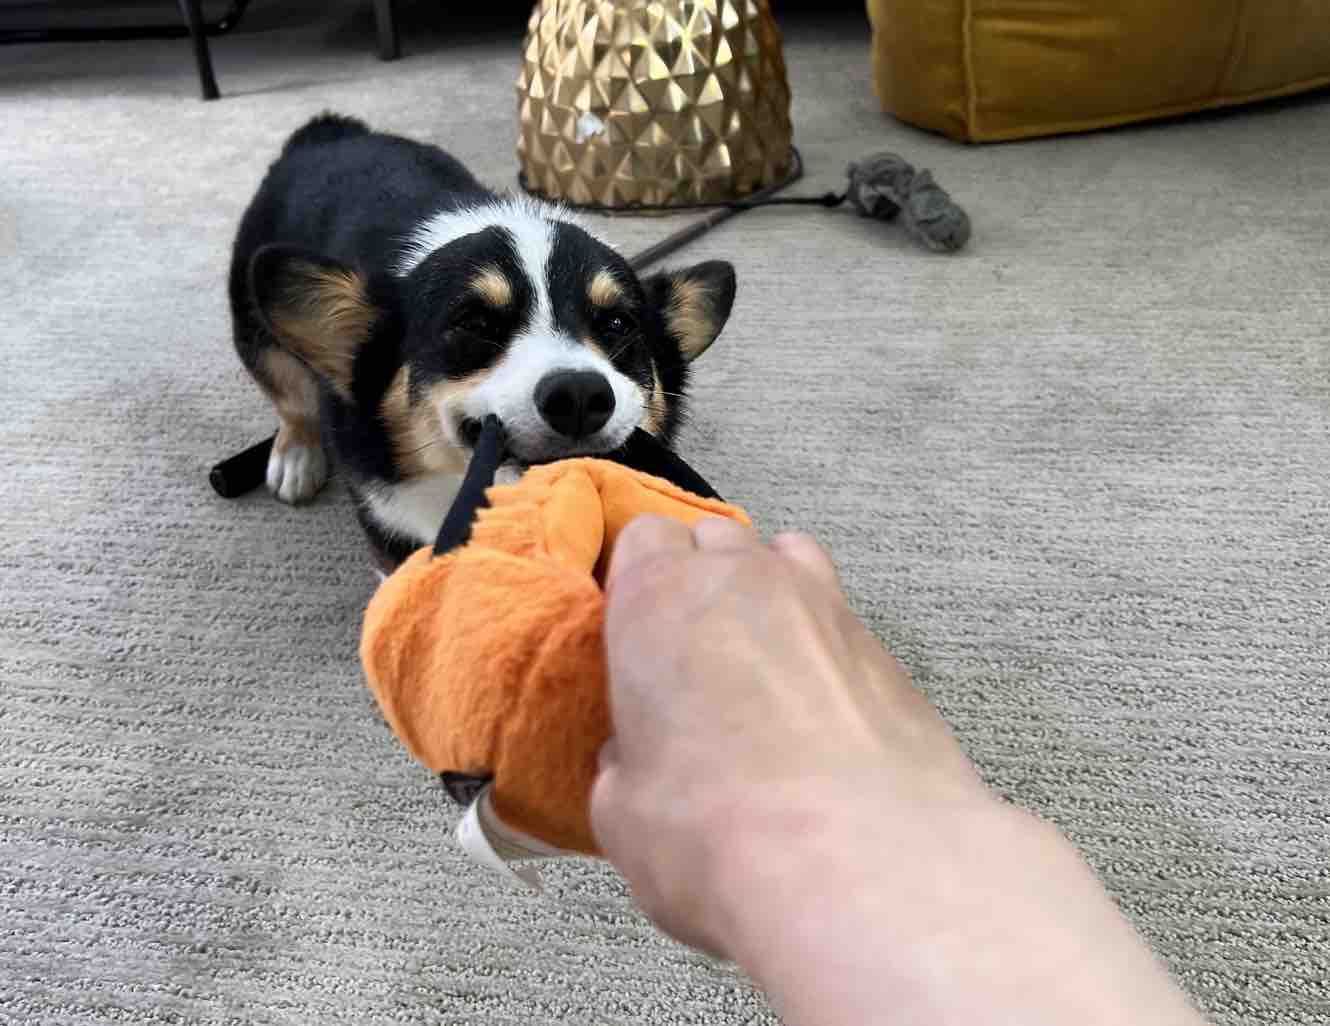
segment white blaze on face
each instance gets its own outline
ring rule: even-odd
[[[596,371],[606,378],[614,392],[615,410],[609,422],[594,435],[581,441],[576,451],[608,451],[621,445],[644,418],[647,400],[640,386],[615,368],[605,355],[577,341],[556,325],[549,288],[549,266],[556,228],[550,214],[561,220],[570,220],[560,208],[545,208],[530,200],[513,199],[464,210],[441,212],[414,231],[398,268],[405,276],[436,249],[454,240],[495,226],[505,229],[513,239],[515,251],[534,298],[532,314],[521,331],[512,338],[503,357],[465,394],[451,398],[439,414],[447,432],[453,434],[458,416],[480,420],[491,414],[498,415],[519,457],[529,461],[555,458],[571,453],[575,446],[545,423],[535,403],[536,386],[549,374],[561,371]]]

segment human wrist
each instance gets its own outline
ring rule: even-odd
[[[893,902],[894,891],[911,889],[910,874],[891,853],[901,847],[902,835],[921,833],[910,825],[924,817],[942,817],[961,822],[1026,816],[981,786],[963,788],[929,803],[927,808],[893,795],[889,781],[859,781],[853,786],[843,781],[810,779],[778,795],[768,792],[759,799],[732,806],[717,821],[710,878],[724,954],[757,978],[784,958],[775,943],[787,938],[797,944],[799,922],[819,919],[825,910],[854,906],[855,902]]]
[[[781,846],[761,844],[762,832],[750,832],[728,864],[726,953],[763,989],[787,1026],[923,1022],[943,1024],[976,1022],[1117,1024],[1125,1022],[1195,1026],[1203,1022],[1142,939],[1136,935],[1070,843],[1049,824],[989,794],[911,808],[885,801],[876,816],[841,817],[858,802],[837,803],[822,822],[810,816],[805,833]]]

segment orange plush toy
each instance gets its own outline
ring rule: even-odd
[[[509,859],[567,854],[599,854],[589,823],[589,797],[600,749],[610,732],[607,702],[603,580],[616,537],[632,518],[651,512],[691,523],[711,515],[750,523],[745,512],[724,502],[686,464],[642,431],[613,459],[571,459],[532,468],[514,485],[492,486],[502,454],[502,428],[492,417],[485,423],[467,477],[432,549],[420,549],[384,581],[368,607],[360,649],[365,672],[387,722],[414,757],[441,776],[452,797],[469,807],[458,834],[470,854],[506,873]],[[532,872],[514,874],[535,884]]]

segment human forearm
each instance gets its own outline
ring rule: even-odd
[[[721,874],[732,905],[730,955],[763,988],[787,1026],[1002,1024],[1026,1026],[1122,1026],[1195,1026],[1203,1022],[1141,938],[1132,929],[1073,846],[1048,825],[995,799],[961,800],[947,810],[891,808],[891,799],[869,806],[842,798],[840,808],[783,851],[758,852],[740,844],[733,866]],[[858,803],[865,808],[850,822],[835,817]]]

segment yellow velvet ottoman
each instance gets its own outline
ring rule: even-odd
[[[1087,130],[1257,100],[1330,85],[1330,0],[866,0],[874,31],[873,58],[876,89],[885,109],[907,122],[962,140],[985,142]]]

